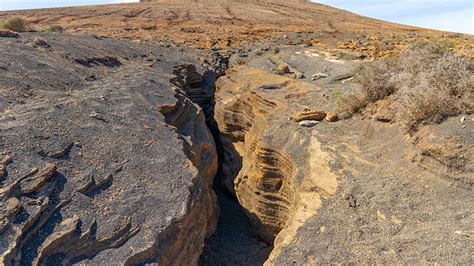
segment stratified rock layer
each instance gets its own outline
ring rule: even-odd
[[[0,264],[10,265],[29,264],[131,264],[156,262],[161,265],[196,265],[206,237],[214,231],[217,221],[218,209],[211,185],[217,169],[217,158],[214,140],[206,125],[204,111],[189,99],[186,93],[171,83],[173,68],[183,62],[196,63],[196,59],[184,51],[96,38],[75,37],[67,35],[41,35],[48,46],[32,46],[29,42],[39,34],[22,34],[18,39],[0,39],[0,159],[2,159],[0,183]],[[150,62],[155,64],[154,68],[149,67]],[[173,54],[172,58],[162,54]]]
[[[332,58],[322,50],[312,47],[281,47],[277,55],[265,50],[255,57],[234,56],[231,60],[231,69],[218,81],[216,115],[229,164],[237,161],[241,162],[241,169],[227,167],[225,183],[229,190],[235,189],[235,194],[262,238],[275,246],[265,265],[312,265],[342,263],[379,264],[434,263],[472,263],[472,251],[472,175],[472,115],[453,117],[437,124],[423,126],[413,135],[405,134],[397,124],[391,124],[359,116],[337,121],[332,112],[341,95],[352,92],[354,85],[350,74],[355,62]],[[330,78],[310,80],[311,76],[324,70]],[[289,66],[290,73],[274,72],[282,62]],[[312,127],[304,127],[301,122],[314,122]],[[306,73],[303,77],[296,77],[293,73]]]
[[[242,167],[238,173],[230,171],[225,173],[227,187],[232,190],[230,184],[235,183],[235,192],[239,201],[246,210],[250,219],[256,227],[261,237],[271,244],[279,232],[286,227],[285,233],[277,241],[283,241],[297,229],[320,205],[320,197],[334,195],[337,184],[336,177],[329,169],[328,155],[321,155],[307,148],[317,144],[316,138],[310,132],[299,127],[299,124],[289,120],[295,109],[293,104],[297,98],[318,89],[314,86],[271,74],[259,69],[244,67],[236,67],[218,81],[216,116],[222,135],[222,140],[231,163],[242,157]],[[324,163],[316,172],[312,165],[316,156],[322,157]],[[237,159],[231,155],[238,154]]]

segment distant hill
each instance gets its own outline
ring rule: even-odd
[[[19,16],[25,17],[35,28],[42,29],[53,24],[64,26],[69,33],[89,33],[114,37],[159,41],[173,41],[187,44],[191,46],[207,48],[215,46],[224,47],[239,47],[245,44],[260,40],[282,37],[286,35],[297,35],[303,38],[309,38],[322,40],[329,45],[335,45],[339,42],[349,39],[356,35],[368,35],[372,36],[381,35],[399,36],[406,39],[410,36],[422,36],[441,35],[442,33],[434,31],[380,21],[324,5],[302,1],[285,1],[275,0],[257,1],[243,0],[239,1],[205,0],[194,1],[190,0],[142,0],[142,3],[108,5],[7,12],[0,12],[0,20],[8,17]]]

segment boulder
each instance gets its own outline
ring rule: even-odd
[[[307,127],[308,128],[313,127],[321,123],[319,122],[321,121],[311,120],[304,120],[300,122],[299,121],[299,125],[303,127]]]
[[[329,74],[323,73],[317,73],[313,75],[312,75],[311,79],[314,81],[315,80],[317,80],[329,77]]]
[[[288,65],[286,64],[281,64],[277,67],[276,72],[276,73],[282,75],[290,73],[290,69]]]
[[[326,114],[324,111],[318,110],[313,111],[309,110],[305,110],[307,111],[303,111],[297,112],[291,116],[291,120],[298,122],[305,120],[314,120],[319,121],[323,120],[326,116]]]
[[[330,122],[336,122],[339,118],[338,119],[338,114],[334,112],[328,112],[326,118],[327,121]]]
[[[33,40],[31,42],[33,46],[38,47],[42,47],[46,48],[50,46],[49,45],[43,38],[37,37],[35,38],[33,38]]]

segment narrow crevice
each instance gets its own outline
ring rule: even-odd
[[[217,196],[220,210],[220,215],[216,231],[206,242],[200,260],[200,265],[262,265],[267,259],[272,251],[273,247],[262,240],[253,226],[243,208],[239,203],[235,195],[228,190],[224,182],[224,164],[229,164],[224,154],[225,150],[220,139],[220,132],[214,119],[212,119],[214,123],[210,129],[215,138],[218,153],[219,165],[218,171],[214,181],[213,188]]]
[[[207,239],[199,263],[201,265],[262,265],[267,259],[273,248],[260,238],[250,221],[243,208],[238,202],[234,194],[229,191],[224,183],[225,165],[231,163],[237,165],[233,165],[234,171],[242,166],[237,162],[229,162],[225,153],[226,149],[223,146],[218,125],[214,117],[214,109],[215,103],[214,94],[216,86],[215,84],[218,78],[224,75],[228,65],[228,59],[217,53],[213,53],[211,59],[204,61],[203,66],[208,70],[200,74],[195,66],[191,65],[182,65],[175,67],[174,73],[175,77],[170,81],[176,86],[186,93],[186,96],[201,107],[206,117],[206,123],[210,131],[214,138],[218,155],[218,161],[219,165],[217,174],[214,180],[213,190],[216,193],[220,210],[219,219],[216,231]]]
[[[229,173],[223,169],[231,167],[237,174],[242,165],[240,160],[229,160],[228,149],[225,148],[221,140],[221,132],[216,121],[213,116],[209,121],[208,126],[215,139],[218,156],[218,161],[219,165],[217,174],[214,180],[213,188],[217,196],[220,210],[220,215],[216,231],[206,242],[200,260],[200,265],[262,265],[268,259],[273,247],[262,240],[253,226],[244,210],[233,193],[228,188],[229,184],[225,184],[225,180],[224,176]]]
[[[206,242],[200,260],[200,265],[262,265],[267,259],[273,248],[261,239],[250,222],[242,207],[233,195],[228,192],[222,185],[220,181],[223,172],[219,170],[215,180],[214,187],[218,199],[220,210],[220,215],[218,225],[216,231]]]

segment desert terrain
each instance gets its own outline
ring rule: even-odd
[[[258,0],[158,0],[139,3],[0,12],[0,265],[244,265],[395,264],[473,264],[474,136],[474,36],[430,30],[379,21],[320,4],[303,1]]]

